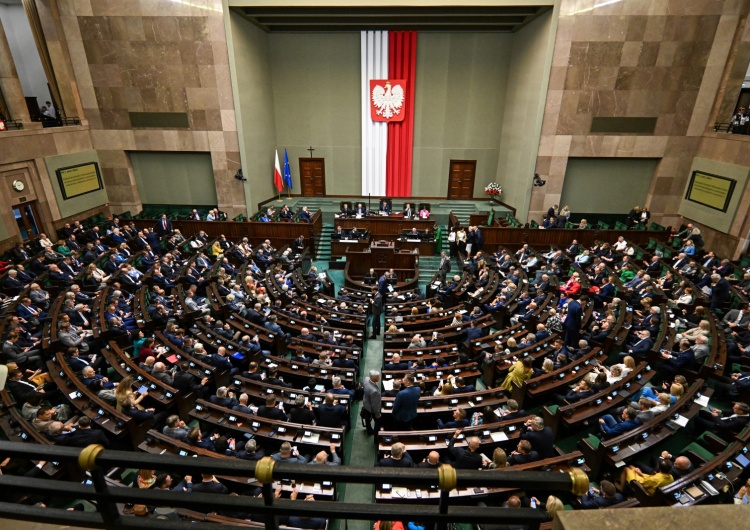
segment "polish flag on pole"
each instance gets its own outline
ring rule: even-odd
[[[274,179],[274,184],[277,189],[279,193],[283,190],[283,182],[278,153],[278,150],[275,150],[275,156]]]

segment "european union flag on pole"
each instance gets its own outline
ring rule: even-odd
[[[284,154],[284,164],[283,173],[284,179],[287,185],[290,190],[292,189],[292,180],[290,168],[287,151],[285,147]]]

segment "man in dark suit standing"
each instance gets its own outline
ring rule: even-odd
[[[451,272],[451,263],[450,259],[445,252],[441,252],[441,259],[438,270],[443,282],[445,282],[446,275]]]
[[[372,334],[369,339],[375,339],[380,334],[381,328],[381,323],[382,315],[384,310],[383,297],[381,293],[377,289],[373,289],[373,299],[371,307],[372,313]]]
[[[167,218],[166,214],[162,214],[161,219],[154,224],[153,231],[155,232],[161,237],[172,233],[173,229],[171,221]]]
[[[581,303],[588,303],[588,297],[584,295],[580,297],[580,301],[573,299],[570,300],[568,304],[568,310],[563,327],[565,332],[565,346],[574,347],[577,345],[579,338],[579,332],[581,328],[582,316],[583,311]]]
[[[378,292],[384,295],[388,292],[389,278],[389,274],[387,270],[378,280]]]
[[[417,409],[420,396],[420,388],[414,385],[415,379],[413,374],[407,374],[402,380],[403,388],[397,395],[395,400],[392,414],[393,420],[393,430],[412,430],[414,420],[417,416]]]
[[[710,278],[711,280],[711,302],[710,309],[713,311],[719,309],[729,301],[729,296],[730,286],[727,280],[718,274],[712,274]]]

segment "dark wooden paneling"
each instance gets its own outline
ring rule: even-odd
[[[197,233],[202,230],[210,237],[217,237],[224,234],[228,239],[237,242],[246,236],[253,245],[261,244],[265,239],[270,239],[277,248],[287,244],[291,245],[294,239],[301,235],[305,236],[305,247],[314,252],[314,244],[322,229],[322,215],[319,210],[313,217],[313,223],[297,223],[275,222],[264,223],[256,222],[213,221],[172,220],[173,228],[178,229],[187,237]],[[143,228],[152,228],[157,220],[132,219],[127,221],[135,223],[139,230]]]
[[[435,224],[435,220],[431,217],[427,219],[405,219],[400,215],[394,215],[389,217],[371,216],[359,219],[352,218],[334,219],[334,225],[339,225],[345,228],[355,228],[369,230],[372,240],[383,239],[393,239],[394,237],[402,235],[402,231],[409,230],[415,227],[420,231],[433,231]]]

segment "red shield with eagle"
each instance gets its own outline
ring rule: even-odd
[[[402,79],[398,80],[370,80],[370,102],[371,116],[373,121],[386,122],[399,122],[404,120],[405,112],[404,108],[406,87],[405,80]]]

